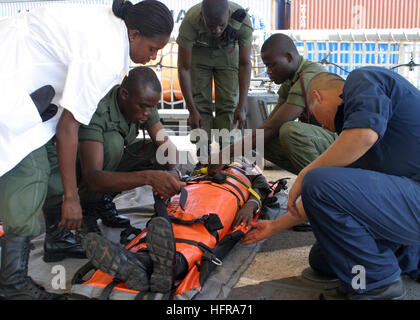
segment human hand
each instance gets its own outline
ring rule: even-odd
[[[240,225],[246,225],[246,228],[249,229],[254,215],[255,208],[253,204],[249,204],[245,203],[245,205],[238,211],[232,224],[232,229],[234,229]]]
[[[260,221],[251,223],[251,227],[255,229],[250,232],[249,232],[241,242],[242,244],[246,245],[254,243],[262,240],[270,236],[275,232],[272,226],[273,222],[274,221],[266,220],[262,220]]]
[[[233,125],[236,125],[237,123],[237,127],[238,129],[242,129],[244,127],[246,119],[246,113],[243,107],[242,107],[238,105],[234,113]]]
[[[182,181],[182,177],[179,175],[181,175],[179,170],[173,169],[171,170],[169,170],[168,173],[169,173],[173,176],[179,181]]]
[[[150,181],[154,195],[159,195],[163,199],[169,198],[177,194],[181,191],[181,187],[185,186],[187,183],[182,182],[172,173],[166,171],[162,171],[156,170],[151,174]]]
[[[213,176],[223,170],[226,166],[225,164],[210,164],[209,162],[208,169],[208,174],[209,176]]]
[[[72,199],[67,199],[65,198],[63,202],[62,207],[61,221],[59,225],[69,230],[74,230],[80,228],[82,223],[82,209],[78,200]]]
[[[189,123],[192,130],[194,129],[201,128],[202,128],[202,120],[200,115],[198,111],[196,110],[192,111],[190,111],[189,119]]]

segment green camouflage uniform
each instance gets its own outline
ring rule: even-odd
[[[117,102],[117,92],[119,86],[114,86],[99,103],[97,109],[88,126],[81,125],[79,129],[79,141],[89,140],[103,143],[104,158],[103,167],[103,171],[126,172],[148,170],[160,168],[156,162],[156,148],[151,140],[136,139],[141,129],[140,124],[132,123],[125,118],[120,109]],[[103,197],[103,194],[88,190],[82,180],[79,189],[79,195],[82,206],[88,204],[95,203]],[[145,129],[149,128],[155,124],[160,120],[157,108],[153,106],[150,118],[146,124]]]
[[[225,43],[219,48],[219,40],[214,38],[211,33],[205,26],[203,18],[201,14],[201,2],[188,10],[187,14],[181,24],[177,40],[177,44],[183,48],[192,50],[191,69],[191,78],[193,99],[201,116],[203,129],[207,132],[208,137],[210,138],[211,129],[222,129],[226,128],[230,131],[233,127],[233,114],[238,102],[239,88],[239,82],[238,78],[239,68],[239,47],[246,47],[252,45],[252,22],[247,14],[242,24],[230,17],[229,24],[234,28],[239,30],[239,36],[237,42],[232,41]],[[213,116],[212,83],[213,77],[215,85],[215,118]],[[234,13],[237,9],[244,9],[235,3],[229,2],[230,14]]]
[[[299,78],[301,73],[306,91],[309,83],[315,75],[322,72],[326,72],[325,68],[318,64],[300,57],[299,66],[293,78],[286,81],[282,84],[278,92],[279,97],[278,102],[279,105],[287,103],[299,106],[303,108],[303,116],[299,118],[304,121],[293,121],[287,122],[280,127],[278,138],[264,146],[264,157],[284,169],[296,174],[318,157],[332,144],[337,137],[337,134],[322,128],[312,115],[310,118],[310,123],[307,123],[307,109],[305,105],[305,99]]]

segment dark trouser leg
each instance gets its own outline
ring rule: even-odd
[[[45,262],[56,262],[68,258],[78,258],[82,259],[86,258],[85,251],[81,245],[79,238],[70,231],[59,225],[61,218],[61,206],[54,208],[44,208],[43,211],[46,227],[46,234],[44,242],[44,254],[43,258]]]
[[[209,59],[208,58],[211,50],[207,48],[193,48],[191,64],[192,91],[195,104],[201,117],[203,132],[200,132],[196,129],[191,135],[191,142],[196,144],[198,161],[202,163],[206,162],[208,158],[209,150],[212,141],[211,134],[211,129],[213,129],[214,125],[212,90],[213,67],[208,63]]]
[[[226,60],[226,57],[220,57],[216,60],[223,59],[218,64],[214,71],[215,91],[215,110],[214,129],[218,130],[217,132],[221,133],[225,130],[226,134],[215,140],[219,143],[220,148],[226,147],[235,141],[232,130],[233,128],[234,112],[238,103],[239,88],[238,75],[238,64],[236,58],[233,63],[237,63],[232,65],[232,61]]]
[[[329,266],[327,262],[324,254],[317,240],[312,247],[310,252],[309,255],[309,264],[313,270],[314,270],[318,273],[324,276],[335,278],[337,277],[335,273]]]
[[[395,255],[398,260],[399,267],[400,267],[402,274],[407,274],[411,278],[416,281],[420,282],[420,246],[416,245],[409,246],[405,246],[391,243],[388,243],[389,247],[391,248]],[[316,242],[311,249],[309,256],[309,263],[311,268],[322,275],[330,277],[336,278],[335,274],[328,264],[324,254],[318,242]]]
[[[21,300],[65,300],[64,296],[59,295],[47,292],[44,288],[36,284],[28,275],[28,266],[30,251],[30,242],[29,237],[14,236],[9,233],[1,237],[1,255],[0,282],[0,299]]]
[[[156,149],[153,143],[147,140],[143,146],[143,140],[139,140],[127,147],[128,151],[124,151],[124,142],[120,134],[116,131],[107,133],[104,140],[104,161],[103,170],[109,171],[130,172],[134,171],[151,170],[160,168],[156,163]],[[100,230],[96,222],[99,217],[107,227],[121,228],[127,228],[130,224],[129,219],[118,214],[113,199],[117,194],[107,194],[95,192],[87,189],[86,185],[82,181],[79,192],[84,214],[84,232],[95,232],[100,234]]]
[[[310,170],[305,176],[302,187],[302,200],[308,218],[328,264],[341,281],[343,286],[346,290],[362,293],[389,284],[399,277],[401,272],[397,259],[389,243],[398,243],[404,245],[420,245],[420,236],[418,226],[420,222],[420,216],[418,212],[420,205],[420,185],[415,181],[405,178],[387,175],[372,171],[358,169],[331,167],[323,167]],[[353,288],[356,269],[361,266],[365,271],[366,288]]]
[[[80,240],[70,231],[59,225],[61,218],[61,213],[62,197],[64,193],[59,169],[56,149],[51,140],[46,146],[47,154],[50,165],[50,173],[48,183],[48,193],[43,208],[43,213],[46,226],[46,235],[44,241],[44,261],[49,262],[53,262],[60,261],[67,258],[86,258],[85,252],[81,245]]]

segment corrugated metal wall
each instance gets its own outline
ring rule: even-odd
[[[420,0],[292,0],[291,5],[291,23],[290,28],[295,30],[304,29],[369,29],[408,28],[420,28]]]

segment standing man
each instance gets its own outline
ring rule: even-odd
[[[189,118],[191,129],[201,128],[206,131],[208,138],[208,148],[211,143],[211,129],[226,129],[231,130],[236,123],[238,128],[242,128],[245,120],[245,105],[250,82],[251,71],[252,27],[251,21],[247,13],[241,6],[226,0],[205,0],[190,9],[181,24],[177,40],[178,46],[178,71],[181,89],[190,114]],[[212,80],[215,85],[215,118],[213,114]]]
[[[338,276],[342,285],[341,292],[349,299],[402,299],[406,295],[400,275],[405,272],[413,274],[412,270],[402,268],[412,265],[400,259],[403,253],[418,269],[420,238],[420,109],[420,91],[397,73],[378,67],[363,67],[351,72],[345,82],[335,74],[325,73],[318,75],[311,81],[308,92],[308,102],[311,112],[324,127],[339,133],[338,138],[323,154],[300,172],[289,194],[288,213],[274,221],[256,223],[255,230],[246,237],[245,244],[257,241],[307,219],[311,223],[317,242],[316,257],[311,264],[313,268],[327,274]],[[355,266],[363,278],[358,286],[353,283]],[[301,194],[302,202],[295,203]]]

